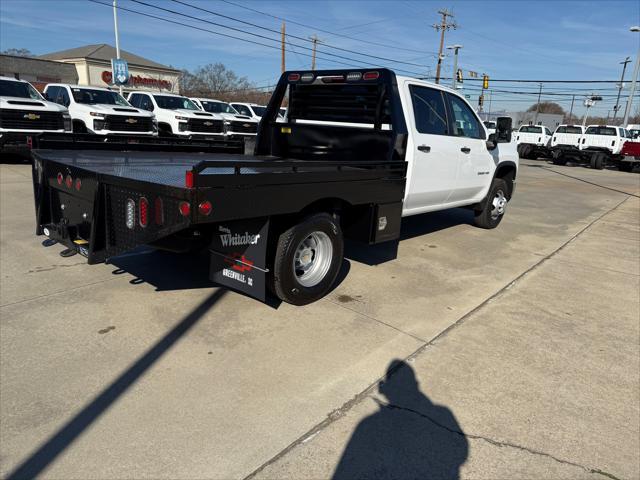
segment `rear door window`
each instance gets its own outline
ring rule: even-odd
[[[443,135],[447,135],[449,131],[446,110],[442,91],[426,87],[411,85],[410,90],[412,101],[416,128],[418,132],[428,134]]]

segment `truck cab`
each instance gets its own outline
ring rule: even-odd
[[[158,133],[162,136],[175,136],[191,138],[203,138],[212,139],[224,137],[224,119],[219,115],[202,111],[188,98],[180,95],[165,93],[154,93],[143,91],[134,91],[129,94],[128,99],[131,104],[154,114],[158,125]]]
[[[552,136],[550,147],[568,147],[578,149],[580,148],[580,143],[582,139],[585,129],[582,125],[572,125],[562,124],[557,127]]]
[[[231,105],[225,102],[218,100],[206,98],[189,98],[200,110],[215,114],[219,116],[224,120],[225,132],[228,136],[235,137],[252,137],[256,136],[259,121],[249,116],[239,114]]]
[[[90,133],[98,135],[127,135],[131,134],[152,136],[158,134],[153,115],[148,112],[134,108],[118,93],[107,88],[62,84],[48,84],[44,90],[45,97],[51,101],[68,108],[72,121],[73,133]]]
[[[519,129],[516,135],[516,144],[528,144],[538,146],[546,146],[549,144],[552,135],[550,130],[543,125],[522,125]]]
[[[27,139],[30,135],[45,132],[67,132],[71,130],[71,120],[67,108],[44,99],[42,95],[28,82],[8,77],[0,77],[0,151],[5,151],[13,150],[18,151],[27,148]]]
[[[586,129],[580,145],[580,150],[591,151],[601,151],[613,155],[619,154],[624,142],[628,140],[627,135],[623,127],[608,125],[589,125]]]

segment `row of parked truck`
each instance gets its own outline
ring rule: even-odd
[[[46,86],[42,96],[29,82],[7,77],[0,77],[0,148],[5,149],[23,147],[29,135],[45,132],[60,132],[89,133],[99,135],[125,135],[178,136],[182,138],[208,139],[252,137],[256,135],[259,121],[266,107],[248,103],[230,103],[208,98],[189,98],[175,94],[132,91],[126,99],[117,92],[106,88],[60,84],[50,84]]]
[[[621,126],[607,125],[592,125],[586,126],[578,125],[562,124],[557,126],[554,132],[542,125],[522,125],[514,135],[520,157],[534,159],[541,157],[553,159],[553,164],[564,165],[568,162],[585,163],[596,169],[602,169],[609,164],[617,166],[621,171],[631,171],[635,165],[640,165],[640,140],[637,136],[640,132],[637,125],[630,125],[626,128]]]

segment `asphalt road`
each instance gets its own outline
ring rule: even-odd
[[[595,171],[580,167],[554,167],[542,161],[523,161],[515,197],[500,228],[490,231],[475,229],[469,211],[453,210],[406,219],[396,261],[381,262],[390,254],[386,248],[349,248],[340,284],[327,298],[303,308],[282,304],[277,309],[207,283],[207,259],[144,251],[115,259],[114,264],[89,266],[79,257],[61,258],[59,246],[45,248],[35,234],[29,166],[0,164],[0,476],[58,478],[196,478],[343,479],[356,477],[393,478],[640,478],[640,175],[611,171]]]

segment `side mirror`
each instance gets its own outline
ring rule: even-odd
[[[507,143],[511,142],[512,130],[512,117],[498,117],[496,120],[496,143]]]
[[[492,150],[496,148],[498,143],[497,139],[497,135],[495,133],[491,133],[493,134],[490,134],[486,142],[486,145],[488,150]]]

